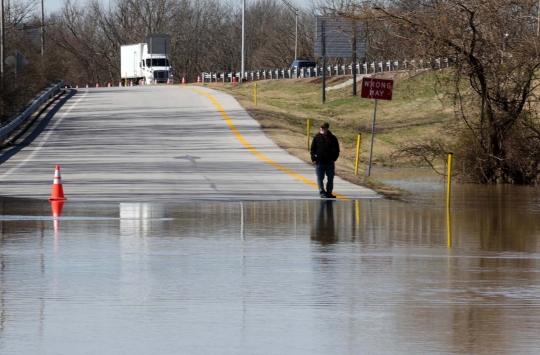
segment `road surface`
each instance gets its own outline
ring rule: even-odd
[[[56,165],[60,166],[64,193],[68,200],[88,201],[141,202],[178,202],[196,200],[229,201],[319,199],[314,168],[281,149],[262,132],[258,123],[228,94],[202,87],[174,86],[146,86],[73,90],[33,128],[33,132],[16,146],[0,152],[0,196],[46,199],[51,195],[52,184]],[[340,199],[380,198],[374,191],[343,181],[336,176],[334,191]]]

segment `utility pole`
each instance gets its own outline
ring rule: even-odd
[[[44,23],[44,0],[41,0],[41,51],[42,59],[44,58],[45,42]]]
[[[4,86],[5,64],[5,33],[4,10],[4,1],[0,0],[0,88],[2,91],[2,95],[0,98],[0,106],[1,104],[0,111],[0,126],[3,122],[4,108],[4,101],[3,97],[4,91]]]
[[[5,69],[5,32],[4,9],[4,1],[0,0],[0,55],[0,79],[1,83],[0,84],[3,88]]]
[[[245,67],[245,0],[243,0],[242,13],[242,43],[241,64],[241,70],[240,81],[242,82],[244,81]]]
[[[325,30],[326,32],[325,20],[323,20],[322,23],[322,44],[323,64],[322,85],[322,103],[324,104],[326,101],[326,38],[325,34],[326,36]]]
[[[292,6],[288,1],[284,0],[281,0],[294,12],[295,16],[296,27],[295,34],[295,60],[297,60],[298,52],[298,9]]]
[[[357,27],[356,22],[351,23],[351,28],[353,32],[352,53],[352,61],[353,87],[353,96],[357,96],[357,72],[356,68],[357,56]]]

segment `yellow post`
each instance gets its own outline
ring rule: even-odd
[[[307,149],[309,152],[310,148],[310,119],[307,119]]]
[[[257,105],[257,83],[254,83],[254,103],[256,107]]]
[[[449,152],[451,153],[448,153],[448,161],[447,180],[447,196],[446,205],[449,209],[450,205],[451,185],[452,167],[452,161],[453,153]]]
[[[355,175],[358,175],[359,160],[361,143],[361,133],[359,133],[358,136],[357,143],[356,158],[355,171]]]

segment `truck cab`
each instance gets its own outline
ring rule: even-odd
[[[141,67],[143,71],[144,80],[146,84],[165,83],[169,80],[171,84],[173,83],[172,68],[169,61],[168,56],[164,55],[154,54],[150,55],[146,52],[143,56],[143,58],[141,61]]]

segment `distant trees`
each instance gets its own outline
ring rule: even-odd
[[[0,124],[5,123],[9,117],[25,104],[54,77],[47,61],[41,54],[41,44],[40,39],[41,21],[35,16],[36,2],[23,0],[25,1],[17,1],[5,2],[4,12],[5,28],[5,55],[9,62],[5,65],[4,80],[0,86]],[[21,53],[30,63],[19,72],[11,59],[15,51]]]
[[[65,79],[74,82],[118,81],[120,77],[120,45],[144,42],[148,33],[165,33],[171,35],[171,59],[174,63],[174,76],[179,77],[184,76],[192,81],[203,71],[239,71],[241,62],[241,3],[237,1],[201,0],[118,0],[106,9],[98,0],[92,0],[84,6],[71,0],[66,0],[62,9],[51,16],[47,32],[49,43],[67,64],[64,74]],[[257,0],[249,2],[246,12],[246,53],[247,69],[288,67],[294,59],[295,25],[294,15],[281,0]],[[312,58],[313,15],[302,11],[299,22],[299,53],[306,58]]]

